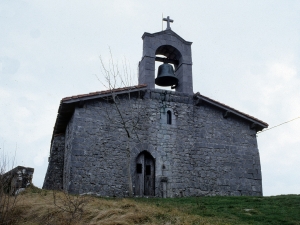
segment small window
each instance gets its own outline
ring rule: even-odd
[[[146,165],[146,175],[151,175],[151,166],[150,165]]]
[[[167,110],[167,124],[172,124],[172,117],[170,109],[168,112]]]
[[[138,164],[137,163],[136,168],[138,174],[142,173],[142,164]]]

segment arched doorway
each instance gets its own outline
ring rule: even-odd
[[[136,160],[136,169],[135,190],[135,195],[142,196],[154,196],[155,194],[155,161],[154,159],[149,152],[145,151],[142,151],[138,156]]]

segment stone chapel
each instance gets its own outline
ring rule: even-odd
[[[130,192],[135,196],[174,197],[211,195],[234,196],[246,195],[251,196],[262,196],[262,179],[259,152],[256,137],[257,132],[268,127],[267,123],[193,91],[192,57],[191,50],[192,42],[187,41],[171,30],[169,22],[174,22],[167,17],[167,29],[156,33],[144,33],[142,37],[143,43],[143,51],[139,67],[139,76],[138,85],[90,93],[63,98],[60,103],[51,142],[49,163],[43,186],[46,189],[62,189],[70,193],[92,193],[102,196],[115,196],[120,197],[129,196]],[[155,88],[155,84],[162,86],[171,86],[174,91]],[[158,71],[155,70],[155,61],[163,62]]]

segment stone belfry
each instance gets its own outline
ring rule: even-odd
[[[174,22],[169,17],[162,19],[167,22],[167,26],[166,30],[152,34],[145,32],[142,37],[143,41],[143,53],[141,61],[139,63],[139,84],[147,84],[150,89],[155,89],[155,61],[158,61],[174,65],[175,70],[175,76],[178,80],[178,84],[175,88],[176,92],[186,93],[189,94],[193,94],[192,64],[192,59],[191,48],[192,42],[186,41],[173,31],[172,31],[170,26],[170,22]],[[162,55],[163,57],[158,57]]]

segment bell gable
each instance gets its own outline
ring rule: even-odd
[[[173,64],[175,69],[175,76],[178,80],[178,84],[175,91],[189,94],[193,94],[192,71],[192,61],[191,46],[192,42],[186,41],[170,29],[167,30],[151,34],[149,33],[144,33],[142,37],[143,41],[143,52],[141,61],[139,63],[139,84],[147,84],[149,88],[155,88],[155,61]],[[165,58],[160,57],[159,55],[165,56]]]

